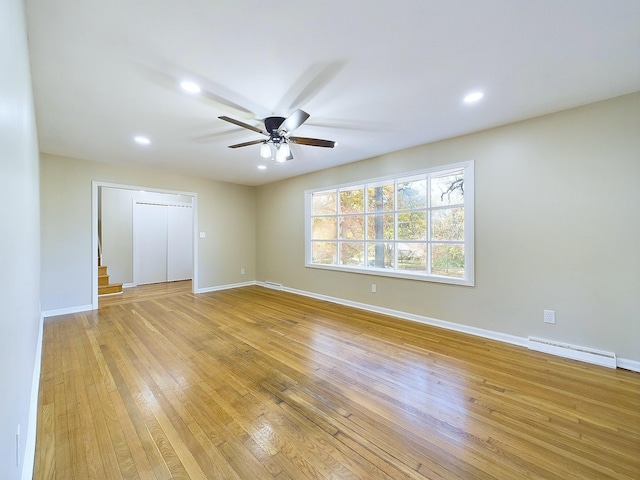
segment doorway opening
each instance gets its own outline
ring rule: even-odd
[[[98,309],[98,265],[101,253],[106,257],[107,262],[113,262],[109,271],[127,287],[142,283],[151,283],[192,278],[191,289],[195,293],[198,287],[197,262],[198,257],[197,226],[197,193],[108,183],[95,181],[92,184],[92,241],[94,256],[92,272],[92,309]],[[163,220],[165,225],[164,236],[159,243],[163,243],[159,257],[143,260],[141,264],[136,255],[135,248],[142,252],[146,252],[145,248],[156,248],[155,244],[145,244],[154,238],[144,233],[149,227],[154,229],[155,235],[162,230]],[[140,276],[139,272],[145,274],[144,269],[156,270],[159,263],[163,264],[167,275],[158,277]],[[148,219],[147,211],[155,212],[150,217],[159,217],[160,226],[153,224],[153,219]],[[135,233],[136,223],[142,223],[144,228],[137,228],[144,234],[136,238]],[[167,245],[174,254],[169,258],[164,255]],[[109,225],[107,229],[103,229],[103,222]],[[100,240],[107,240],[107,246]],[[172,229],[168,230],[170,224]]]

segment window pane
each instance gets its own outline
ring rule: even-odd
[[[357,213],[364,213],[364,188],[360,186],[342,190],[340,192],[340,214]]]
[[[439,177],[431,178],[431,207],[446,205],[455,205],[464,203],[464,188],[463,171],[461,170],[457,172]]]
[[[375,186],[372,186],[367,189],[367,197],[368,201],[367,210],[369,212],[384,212],[393,210],[394,192],[394,187],[393,183]]]
[[[313,218],[312,233],[312,239],[316,240],[317,239],[337,239],[337,217],[317,217]]]
[[[392,269],[394,264],[394,243],[386,242],[368,242],[367,244],[368,266],[376,268],[387,268]]]
[[[337,213],[336,201],[337,195],[336,190],[331,190],[333,191],[318,192],[312,193],[312,215],[329,215]]]
[[[474,285],[474,262],[465,265],[466,257],[473,258],[474,239],[473,230],[473,162],[465,162],[457,164],[368,180],[360,179],[358,183],[323,187],[322,191],[306,191],[306,249],[311,258],[306,266],[329,266],[337,270],[368,273],[463,285]]]
[[[426,240],[426,212],[417,212],[413,213],[398,213],[397,236],[398,240]]]
[[[398,261],[397,270],[426,271],[426,245],[423,243],[398,243],[397,247],[398,249]]]
[[[312,263],[321,264],[336,264],[337,258],[337,242],[312,242]]]
[[[426,179],[408,179],[399,181],[397,185],[397,200],[398,204],[397,209],[400,210],[415,209],[426,208]]]
[[[387,214],[385,215],[367,215],[367,239],[386,240],[394,240],[394,214]]]
[[[449,244],[432,244],[431,274],[460,278],[464,278],[464,246],[460,244],[453,245]]]
[[[351,216],[340,217],[340,239],[357,240],[364,240],[364,216],[355,215]]]
[[[464,240],[464,208],[460,208],[442,209],[431,211],[431,240]]]
[[[360,266],[364,266],[364,242],[340,242],[340,260],[341,264],[345,265]]]

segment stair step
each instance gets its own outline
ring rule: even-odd
[[[122,288],[122,283],[116,283],[118,284],[99,285],[98,288],[98,294],[100,295],[109,294],[122,293],[123,289]]]
[[[122,283],[115,283],[113,284],[109,283],[109,276],[107,273],[107,266],[99,265],[98,270],[98,295],[115,294],[122,293]]]

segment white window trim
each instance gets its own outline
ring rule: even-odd
[[[432,282],[465,286],[475,286],[475,275],[474,216],[474,162],[471,160],[463,162],[434,167],[417,171],[404,172],[388,176],[369,179],[305,190],[305,266],[311,268],[389,277]],[[465,211],[464,218],[465,278],[457,278],[438,275],[406,271],[390,270],[371,267],[317,264],[311,263],[311,232],[311,199],[313,193],[336,189],[342,189],[365,184],[371,184],[398,179],[403,179],[415,175],[439,173],[460,168],[464,168],[464,192],[465,198],[464,207]]]

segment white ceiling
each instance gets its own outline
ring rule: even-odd
[[[26,0],[35,102],[41,151],[70,157],[164,169],[190,175],[250,185],[258,185],[548,113],[640,90],[640,0],[283,0],[268,2],[261,0],[111,0],[102,2],[82,0]],[[258,139],[260,135],[217,119],[222,114],[255,125],[268,115],[286,116],[299,107],[312,115],[294,134],[338,141],[335,149],[293,145],[294,160],[279,166],[268,160],[266,171],[259,171],[259,145],[230,150],[226,145]],[[198,97],[183,92],[177,84],[184,79],[195,80],[204,90]],[[481,103],[463,105],[462,96],[476,89],[485,93]],[[153,142],[145,148],[132,142],[133,135],[146,134]]]

